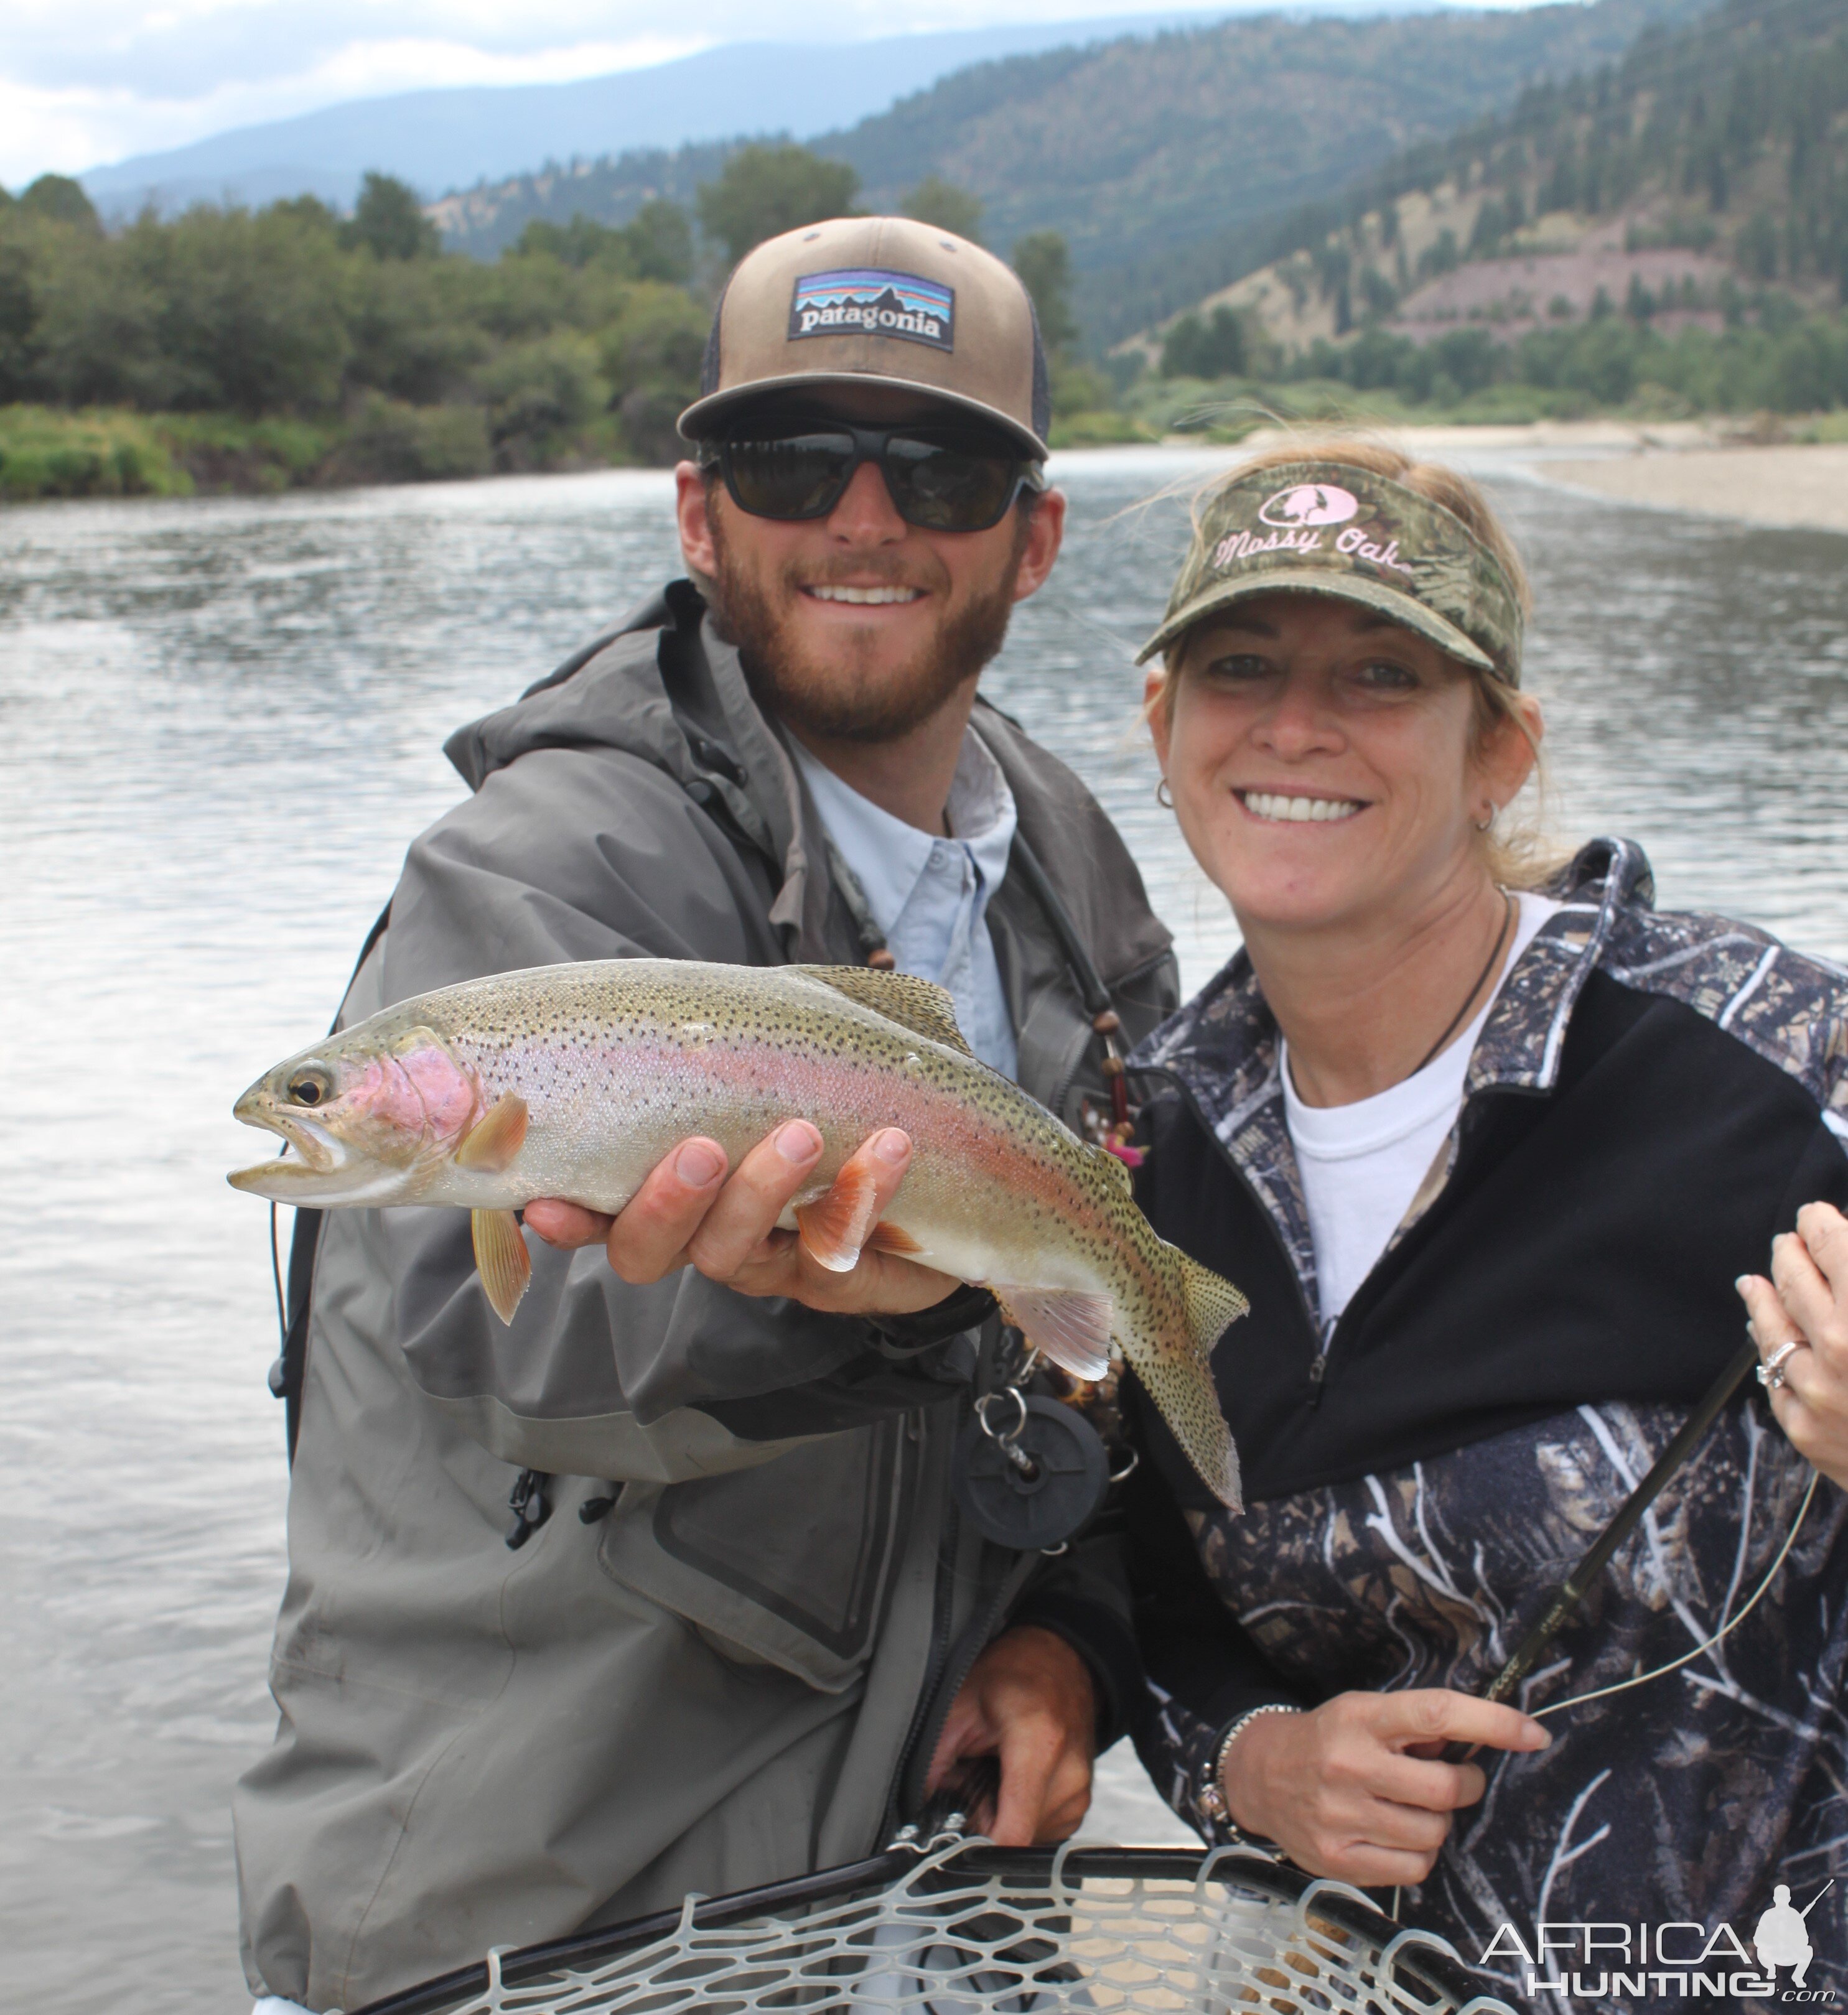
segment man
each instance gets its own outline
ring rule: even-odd
[[[732,1171],[712,1142],[681,1143],[613,1226],[557,1201],[527,1213],[545,1248],[510,1330],[487,1308],[459,1212],[336,1212],[298,1250],[306,1360],[283,1378],[300,1420],[289,1512],[290,1574],[271,1665],[280,1733],[235,1801],[246,1969],[257,1992],[314,2009],[351,2008],[481,1953],[852,1859],[875,1849],[968,1757],[998,1757],[998,1837],[1059,1837],[1083,1816],[1094,1742],[1114,1735],[1138,1680],[1110,1542],[1093,1536],[1055,1562],[985,1542],[953,1508],[950,1467],[973,1394],[1005,1381],[1009,1359],[987,1297],[878,1253],[835,1275],[771,1227],[819,1151],[814,1128],[797,1114]],[[681,422],[699,457],[678,472],[679,528],[689,572],[522,699],[448,745],[474,795],[422,836],[342,1009],[349,1021],[415,992],[493,971],[631,954],[741,962],[892,963],[945,982],[980,1051],[1077,1123],[1108,1108],[1098,982],[1133,1037],[1174,1003],[1172,956],[1119,838],[1075,778],[974,695],[1015,602],[1041,584],[1058,554],[1064,502],[1043,486],[1045,372],[1029,301],[1008,269],[972,244],[901,219],[822,224],[760,246],[733,275],[715,319],[703,397]],[[889,1129],[854,1158],[877,1212],[901,1181],[909,1142]]]

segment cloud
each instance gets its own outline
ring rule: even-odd
[[[624,34],[617,9],[559,5],[504,13],[476,5],[375,7],[344,0],[311,8],[296,0],[257,0],[257,4],[155,9],[124,5],[117,0],[79,0],[58,20],[44,0],[8,0],[9,9],[23,6],[0,37],[0,181],[15,187],[45,170],[72,173],[140,152],[171,147],[231,128],[287,117],[350,99],[448,85],[564,81],[661,63],[708,45],[709,34],[638,30]]]
[[[70,173],[350,99],[442,85],[562,81],[631,69],[732,40],[817,41],[1181,11],[1186,0],[708,0],[696,11],[652,0],[4,0],[0,7],[0,181],[14,188],[46,169]],[[1221,13],[1258,0],[1232,0]]]

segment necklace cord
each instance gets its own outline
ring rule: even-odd
[[[1454,1036],[1494,969],[1507,942],[1515,913],[1515,899],[1511,891],[1503,889],[1505,910],[1499,932],[1488,957],[1455,1015],[1410,1075],[1415,1076],[1433,1061]]]

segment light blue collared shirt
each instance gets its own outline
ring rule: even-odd
[[[790,737],[791,750],[829,837],[857,879],[900,971],[934,981],[951,993],[964,1034],[976,1056],[1012,1079],[1018,1073],[1017,1045],[985,912],[1005,875],[1018,819],[1016,803],[996,761],[972,730],[966,733],[946,806],[949,835],[936,837],[903,821],[853,789]]]

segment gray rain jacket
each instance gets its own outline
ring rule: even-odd
[[[289,1518],[289,1574],[272,1655],[279,1734],[235,1797],[246,1969],[253,1987],[320,2008],[354,2007],[484,1952],[861,1856],[916,1804],[935,1731],[975,1651],[1007,1620],[1031,1614],[1087,1652],[1112,1722],[1136,1682],[1115,1540],[1095,1534],[1056,1563],[1023,1561],[979,1539],[954,1512],[947,1462],[974,1382],[991,1375],[998,1331],[974,1294],[890,1329],[735,1294],[687,1270],[649,1288],[622,1284],[601,1255],[534,1250],[533,1284],[510,1330],[494,1318],[475,1280],[464,1212],[401,1209],[329,1212],[318,1241]],[[383,935],[363,960],[341,1011],[349,1021],[413,993],[492,972],[631,954],[765,964],[860,961],[861,947],[794,769],[689,586],[678,583],[515,705],[456,734],[448,751],[474,792],[412,845]],[[1021,830],[1135,1040],[1177,1000],[1173,957],[1120,839],[1077,780],[994,709],[974,717],[1017,799]],[[1048,903],[1012,868],[987,913],[1019,1036],[1021,1083],[1073,1122],[1103,1091],[1098,1042]],[[517,1550],[508,1546],[509,1489],[522,1470],[541,1472],[555,1514]]]

